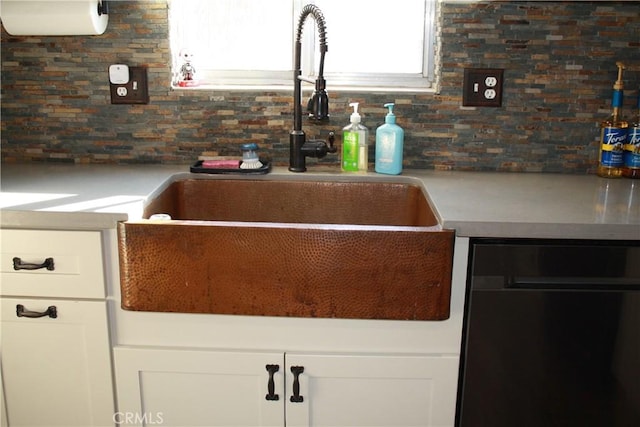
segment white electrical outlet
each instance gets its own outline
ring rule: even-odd
[[[497,94],[495,90],[493,89],[486,89],[484,93],[485,98],[489,100],[491,100],[495,98]]]
[[[149,96],[147,72],[147,67],[143,66],[129,66],[122,64],[114,64],[109,67],[110,95],[112,104],[149,104]]]
[[[485,85],[488,87],[495,87],[497,84],[497,78],[493,76],[488,76],[490,77],[486,77],[485,81]]]
[[[498,107],[502,106],[502,97],[504,69],[499,69],[465,68],[464,72],[463,89],[463,106]]]

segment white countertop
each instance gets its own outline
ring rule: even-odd
[[[471,237],[572,238],[640,240],[640,181],[621,179],[611,180],[584,175],[465,172],[448,172],[424,170],[405,170],[402,176],[421,179],[424,184],[444,227],[456,229],[458,235]],[[147,196],[173,174],[189,172],[189,165],[73,165],[30,163],[30,164],[2,164],[0,187],[0,225],[5,228],[21,227],[75,229],[98,228],[113,228],[117,221],[140,218],[142,205]],[[312,168],[304,174],[293,174],[283,167],[274,169],[269,175],[250,176],[259,179],[312,179],[328,175],[348,179],[396,179],[388,176],[371,173],[363,176],[343,174],[324,168]]]

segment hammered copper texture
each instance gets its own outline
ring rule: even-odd
[[[142,311],[302,317],[415,320],[441,320],[449,318],[453,244],[453,231],[425,231],[400,227],[394,230],[369,228],[365,230],[342,227],[275,226],[255,224],[239,225],[202,221],[174,221],[160,222],[143,221],[118,224],[122,305],[123,309]]]
[[[146,206],[143,216],[147,218],[155,213],[168,213],[175,219],[226,221],[245,221],[291,223],[348,224],[373,225],[424,226],[438,225],[437,220],[420,187],[404,183],[376,182],[296,181],[205,179],[188,179],[174,182]]]

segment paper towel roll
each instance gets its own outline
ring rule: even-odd
[[[100,0],[68,0],[64,1],[52,0],[1,0],[0,5],[0,17],[7,32],[12,35],[48,35],[52,36],[69,35],[97,35],[105,32],[108,21],[108,14],[99,13]]]

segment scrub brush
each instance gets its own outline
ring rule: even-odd
[[[263,165],[258,156],[257,151],[258,147],[256,143],[248,143],[241,146],[243,160],[239,167],[242,169],[260,169]]]
[[[263,165],[261,161],[257,159],[248,161],[243,161],[240,165],[240,169],[258,169],[262,167]]]

